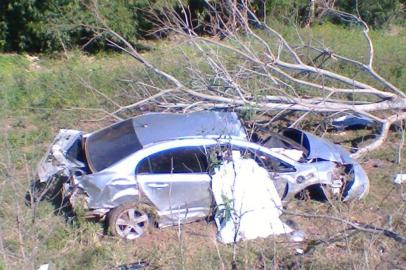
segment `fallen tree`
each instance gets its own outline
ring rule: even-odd
[[[289,112],[301,112],[296,124],[311,114],[318,113],[326,117],[339,114],[359,114],[374,119],[379,125],[379,132],[374,141],[360,148],[353,155],[358,158],[364,154],[381,146],[387,138],[390,128],[396,122],[406,119],[406,94],[377,73],[374,68],[374,47],[369,32],[369,27],[359,16],[336,10],[329,5],[325,6],[324,16],[335,16],[346,22],[360,27],[367,46],[367,61],[363,62],[340,55],[326,48],[313,46],[300,40],[300,46],[293,46],[278,32],[269,25],[259,20],[250,9],[246,1],[229,1],[228,5],[233,18],[232,27],[220,14],[213,12],[210,27],[216,29],[215,33],[221,33],[222,40],[213,37],[199,36],[189,22],[187,8],[182,6],[180,12],[168,7],[164,14],[157,14],[152,11],[150,15],[159,30],[178,35],[203,62],[198,65],[184,52],[185,71],[190,75],[186,80],[177,77],[148,61],[123,37],[108,26],[104,19],[97,11],[97,2],[89,6],[98,22],[98,27],[92,26],[100,34],[109,34],[108,44],[125,52],[167,82],[168,87],[162,88],[153,83],[135,82],[145,88],[154,89],[155,93],[135,103],[123,106],[116,104],[117,109],[108,114],[117,117],[124,111],[136,108],[146,103],[159,101],[160,105],[165,104],[166,108],[178,109],[183,111],[222,108],[244,109],[251,108],[258,112],[274,111],[278,114]],[[327,67],[326,62],[342,62],[356,70],[355,75],[342,74]],[[302,53],[304,49],[312,52],[314,56],[311,60]]]

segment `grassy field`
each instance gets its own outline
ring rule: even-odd
[[[129,104],[141,98],[139,89],[128,87],[127,80],[157,80],[154,76],[125,55],[111,54],[92,56],[73,51],[67,56],[40,56],[36,59],[22,55],[0,55],[0,269],[36,269],[42,264],[51,263],[55,269],[109,269],[122,265],[141,261],[148,264],[147,269],[230,269],[233,253],[232,247],[215,242],[215,224],[202,222],[175,228],[153,230],[145,237],[133,242],[122,241],[104,234],[103,224],[84,220],[81,216],[67,220],[48,202],[41,202],[34,208],[24,204],[25,194],[35,174],[36,165],[59,128],[70,128],[92,131],[113,122],[113,118],[105,118],[104,110],[111,111],[117,108],[116,103]],[[291,243],[286,237],[274,237],[239,243],[237,250],[237,265],[239,269],[394,269],[406,269],[406,247],[384,236],[349,230],[346,225],[325,219],[312,219],[284,215],[285,219],[293,220],[306,234],[307,241],[299,244]],[[392,229],[406,235],[406,195],[403,188],[394,186],[391,182],[392,174],[406,171],[406,155],[403,150],[401,164],[396,163],[400,132],[393,130],[388,142],[380,150],[366,156],[360,161],[369,174],[371,185],[369,197],[360,202],[327,204],[311,201],[295,201],[288,205],[288,211],[303,211],[319,214],[325,214]],[[376,71],[401,89],[406,90],[406,29],[395,28],[372,32],[376,51]],[[323,43],[335,51],[361,60],[365,58],[363,42],[359,31],[327,24],[308,30],[300,30],[304,40]],[[144,56],[167,71],[178,76],[189,76],[177,67],[182,66],[178,41],[162,42],[150,44],[156,48]],[[274,26],[292,42],[297,42],[297,34],[293,29],[281,24]],[[127,114],[132,115],[159,108],[143,107]],[[348,135],[336,134],[330,138],[338,142],[344,141]],[[306,255],[296,255],[296,248],[304,248]]]

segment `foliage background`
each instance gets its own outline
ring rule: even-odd
[[[120,265],[141,261],[149,262],[149,269],[231,269],[233,251],[230,246],[216,244],[215,225],[202,222],[159,230],[152,230],[149,236],[134,243],[112,238],[104,232],[103,223],[86,221],[82,216],[67,220],[54,205],[44,200],[34,209],[23,202],[31,180],[35,178],[37,163],[60,128],[80,129],[89,132],[110,124],[113,119],[97,120],[105,116],[99,109],[114,110],[114,105],[99,94],[100,93],[122,104],[131,104],[139,99],[139,89],[129,87],[127,78],[135,78],[139,81],[156,79],[138,63],[134,62],[125,55],[104,53],[104,44],[99,38],[85,48],[99,54],[91,55],[74,49],[84,45],[94,34],[78,22],[92,24],[92,16],[86,12],[85,1],[39,0],[0,0],[0,50],[8,52],[36,52],[45,53],[35,60],[22,54],[0,53],[0,269],[38,269],[41,264],[50,263],[56,269],[111,269]],[[348,228],[342,224],[327,221],[294,218],[299,228],[305,231],[308,241],[298,246],[283,238],[260,239],[243,243],[238,247],[237,264],[239,269],[401,269],[406,263],[406,248],[383,236],[360,233],[333,242],[335,235],[342,236]],[[406,171],[405,150],[401,164],[396,162],[402,132],[393,130],[386,146],[360,160],[370,177],[371,190],[365,201],[346,204],[329,205],[311,201],[294,201],[290,209],[341,217],[394,229],[406,236],[406,212],[405,188],[394,186],[391,181],[392,174]],[[364,0],[360,5],[366,5],[360,10],[361,16],[374,26],[371,34],[376,50],[376,68],[378,72],[401,89],[406,89],[406,28],[399,26],[405,23],[400,10],[404,7],[405,1]],[[286,22],[299,22],[307,1],[269,0],[266,6],[267,15],[271,25],[295,46],[298,32],[308,42],[320,42],[333,51],[355,59],[363,59],[366,46],[358,28],[339,25],[333,21],[298,29]],[[145,13],[138,12],[151,3],[146,1],[99,0],[99,8],[111,26],[135,43],[141,42],[155,49],[142,55],[160,68],[179,77],[190,75],[182,73],[181,48],[187,52],[187,45],[178,40],[145,41],[145,33],[153,26],[146,21]],[[332,134],[332,140],[349,147],[351,139],[363,135],[348,133],[344,135]],[[338,1],[339,8],[353,12],[355,1]],[[192,2],[197,11],[204,16],[203,0]],[[62,42],[67,48],[66,57],[53,57],[50,53],[63,51]],[[304,256],[298,256],[295,251],[299,247],[310,251]],[[152,3],[157,9],[166,1],[157,1]],[[349,72],[346,65],[338,67],[340,72]],[[194,59],[195,53],[189,50],[190,58]],[[150,111],[147,107],[135,113]],[[254,3],[260,9],[261,0]]]
[[[84,47],[86,51],[96,52],[107,48],[101,38],[92,39],[94,33],[85,25],[92,25],[94,21],[93,16],[88,12],[88,8],[94,1],[85,0],[1,0],[0,5],[0,51],[7,52],[57,52],[67,48]],[[118,31],[128,40],[137,46],[137,40],[141,38],[152,38],[148,33],[155,26],[148,21],[148,14],[147,9],[152,8],[164,14],[165,10],[164,6],[171,6],[176,9],[179,4],[179,1],[149,0],[118,0],[114,1],[98,0],[97,3],[100,13],[114,30]],[[367,23],[376,28],[382,28],[391,23],[405,25],[405,0],[364,0],[359,2],[358,10],[361,16]],[[299,23],[306,19],[306,11],[308,7],[309,0],[251,0],[250,4],[260,17],[266,15],[270,18],[282,21],[287,21]],[[196,15],[199,20],[204,20],[207,15],[207,3],[203,0],[187,0],[182,2],[188,6],[191,13]],[[357,12],[355,0],[338,0],[335,7],[352,13]],[[213,4],[220,3],[226,0],[211,0]]]

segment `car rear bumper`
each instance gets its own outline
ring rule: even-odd
[[[47,182],[57,175],[63,175],[69,177],[71,173],[74,168],[78,168],[81,166],[68,159],[66,154],[69,149],[78,138],[83,134],[81,131],[75,130],[61,129],[48,149],[44,157],[42,158],[37,167],[37,172],[40,182]]]

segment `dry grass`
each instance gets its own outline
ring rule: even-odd
[[[180,239],[177,227],[152,230],[150,234],[134,242],[128,242],[109,237],[103,233],[103,224],[85,221],[81,217],[68,221],[61,215],[55,214],[54,206],[47,202],[41,202],[35,211],[35,222],[33,222],[34,210],[24,204],[24,197],[30,180],[34,176],[35,162],[47,144],[37,144],[41,137],[32,138],[27,134],[37,134],[40,127],[31,124],[26,118],[14,119],[7,118],[2,121],[2,127],[0,201],[0,260],[2,267],[9,269],[35,269],[41,264],[51,262],[58,269],[110,269],[119,265],[141,261],[149,263],[148,269],[216,269],[231,269],[232,247],[215,242],[215,226],[204,221],[182,226]],[[283,218],[293,220],[306,234],[306,242],[299,244],[292,243],[288,237],[274,237],[239,243],[237,251],[238,269],[340,269],[344,268],[359,269],[375,268],[384,269],[395,268],[402,269],[406,263],[406,247],[384,236],[352,231],[342,224],[324,219],[310,219],[285,215]],[[399,134],[394,132],[385,148],[364,158],[361,162],[368,172],[371,180],[370,194],[364,201],[348,203],[337,202],[333,205],[312,201],[294,201],[288,205],[288,210],[319,214],[325,214],[393,229],[406,236],[406,201],[401,199],[402,189],[391,184],[391,177],[394,173],[406,170],[405,160],[400,164],[394,164]],[[95,127],[79,121],[77,128],[86,129]],[[296,255],[296,247],[305,250],[306,255]]]
[[[98,108],[113,108],[111,104],[93,92],[85,89],[77,80],[79,74],[109,97],[122,101],[131,102],[134,98],[131,91],[123,88],[119,80],[129,75],[138,78],[150,78],[146,72],[122,56],[89,57],[74,53],[70,60],[48,59],[38,61],[41,69],[33,71],[25,70],[28,62],[19,56],[0,56],[0,64],[8,68],[0,71],[1,82],[0,91],[0,269],[37,269],[41,264],[52,263],[56,269],[110,269],[120,265],[142,261],[148,264],[147,269],[231,269],[233,251],[231,246],[215,242],[215,226],[204,221],[182,226],[180,236],[176,227],[152,231],[149,235],[134,242],[127,242],[104,235],[103,224],[85,221],[81,217],[65,219],[50,202],[42,202],[34,209],[24,204],[25,193],[35,175],[36,163],[59,128],[72,128],[91,131],[110,123],[111,119],[93,122],[84,120],[101,118],[102,114],[94,111],[71,109],[75,107]],[[286,215],[282,218],[293,220],[306,234],[306,241],[299,244],[292,243],[288,237],[274,237],[239,243],[237,251],[237,269],[406,269],[406,247],[384,236],[350,231],[342,224],[324,219],[311,219]],[[390,182],[393,174],[406,171],[406,156],[404,152],[401,164],[395,164],[400,134],[394,131],[385,147],[363,158],[360,162],[369,174],[371,185],[369,196],[362,202],[325,204],[313,201],[295,201],[288,205],[288,210],[330,215],[393,229],[406,236],[406,186],[396,187]],[[403,40],[405,36],[403,30],[394,36],[387,37],[383,34],[375,33],[382,46],[377,46],[379,53],[378,60],[387,77],[393,77],[398,86],[405,87],[404,51],[398,54],[393,53],[401,41],[396,44],[388,41]],[[330,136],[334,140],[349,145],[350,139],[366,134],[358,133],[347,133]],[[153,60],[162,61],[166,48],[160,49],[148,56]],[[327,43],[330,38],[335,42],[332,26],[321,30]],[[178,60],[166,57],[167,68],[177,69]],[[306,251],[305,255],[295,255],[298,247]],[[345,43],[341,50],[351,50]]]

